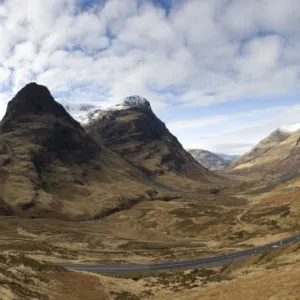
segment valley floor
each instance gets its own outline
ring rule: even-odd
[[[188,259],[231,252],[265,244],[288,236],[300,231],[300,190],[284,190],[286,183],[280,182],[271,186],[267,183],[246,184],[221,191],[219,195],[199,194],[197,198],[187,197],[169,201],[152,201],[140,203],[130,209],[118,212],[100,220],[80,222],[71,222],[49,219],[25,219],[14,217],[0,217],[0,299],[111,299],[115,300],[166,299],[296,299],[300,292],[300,245],[295,244],[281,249],[276,249],[267,254],[258,255],[245,262],[226,267],[207,270],[180,271],[141,275],[132,274],[124,278],[115,278],[65,270],[53,266],[49,266],[49,262],[85,262],[102,264],[113,263],[148,263]]]
[[[203,299],[207,300],[216,299],[248,300],[261,299],[272,299],[276,300],[287,299],[299,299],[300,287],[300,243],[271,251],[265,254],[257,255],[244,262],[234,263],[226,267],[210,269],[197,269],[189,271],[182,271],[152,274],[146,277],[122,278],[116,278],[82,272],[69,271],[62,268],[41,263],[19,255],[0,255],[0,290],[1,300],[32,299],[56,300],[61,299],[73,300],[82,299],[120,300],[165,299],[169,300],[176,299],[185,299],[190,300]]]

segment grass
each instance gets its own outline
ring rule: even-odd
[[[46,273],[56,271],[64,271],[60,267],[48,265],[45,265],[35,260],[30,259],[23,255],[14,256],[12,255],[5,255],[7,256],[0,255],[0,274],[3,278],[0,286],[5,287],[13,292],[14,295],[16,295],[17,299],[35,299],[33,298],[44,300],[48,299],[47,295],[43,294],[42,290],[42,286],[47,285],[50,281],[48,277],[39,275],[42,273]],[[35,288],[38,281],[40,285],[41,290]]]
[[[136,114],[129,114],[131,115],[126,115],[117,117],[116,120],[116,121],[125,122],[131,122],[138,119],[140,117]]]
[[[141,298],[137,296],[136,295],[126,291],[122,291],[120,292],[110,292],[110,293],[114,298],[112,299],[117,300],[141,300]]]

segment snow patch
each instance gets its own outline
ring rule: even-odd
[[[70,114],[75,115],[85,113],[97,108],[96,106],[88,103],[72,103],[64,101],[58,101],[60,104],[64,106],[64,107]]]
[[[109,111],[117,110],[121,110],[128,109],[133,107],[137,107],[151,109],[150,103],[144,98],[140,96],[129,96],[124,99],[120,103],[110,107],[106,109],[87,103],[72,103],[62,100],[58,102],[64,106],[67,111],[72,117],[83,125],[85,125],[97,119],[99,115]]]
[[[300,123],[296,123],[296,124],[285,125],[280,128],[280,130],[284,131],[282,132],[292,133],[298,131],[300,128]]]
[[[100,109],[96,106],[92,104],[86,103],[72,103],[65,101],[57,101],[62,105],[63,105],[66,110],[73,118],[79,122],[84,125],[88,123],[95,117],[96,117],[96,113],[98,115],[102,110]]]
[[[134,95],[136,96],[130,96],[125,98],[122,102],[111,107],[106,110],[120,110],[127,109],[133,107],[150,108],[150,103],[144,98],[140,96]]]
[[[74,118],[75,119],[83,125],[85,125],[97,119],[101,113],[105,112],[105,110],[98,108],[96,108],[84,114],[75,115],[73,116]]]

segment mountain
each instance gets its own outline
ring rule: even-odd
[[[300,166],[300,143],[299,145],[300,133],[297,124],[293,126],[285,126],[276,130],[260,142],[252,149],[232,164],[231,163],[229,171],[233,173],[253,173],[253,172],[262,174],[271,173],[276,173],[276,174],[296,171]]]
[[[128,207],[142,200],[148,200],[145,191],[150,187],[145,185],[145,176],[123,159],[103,146],[98,145],[67,112],[62,105],[56,102],[46,87],[31,82],[23,88],[8,104],[6,113],[0,124],[0,214],[34,217],[51,217],[67,219],[89,219],[104,216],[114,211]]]
[[[149,102],[144,98],[137,96],[132,96],[124,99],[121,103],[110,108],[104,111],[99,111],[92,121],[85,126],[86,131],[99,145],[103,144],[111,150],[120,155],[146,175],[158,181],[168,184],[174,184],[175,177],[180,185],[184,178],[195,179],[205,181],[209,180],[215,176],[208,170],[200,164],[184,149],[175,136],[170,133],[166,126],[154,113]]]
[[[219,170],[223,169],[229,165],[231,161],[232,161],[239,156],[234,156],[223,154],[216,154],[206,150],[200,149],[189,149],[188,152],[201,164],[210,170],[214,171],[215,170]]]
[[[241,157],[241,155],[235,155],[220,153],[214,153],[218,156],[227,162],[230,163],[237,160],[237,159]]]

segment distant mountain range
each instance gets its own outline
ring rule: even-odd
[[[220,153],[215,153],[216,155],[220,157],[226,161],[228,161],[230,163],[236,160],[242,156],[240,155],[235,155]]]
[[[188,151],[199,163],[203,165],[210,170],[214,171],[215,170],[220,170],[225,168],[232,162],[239,158],[241,156],[236,155],[232,155],[219,153],[214,153],[206,150],[200,149],[189,149]]]

